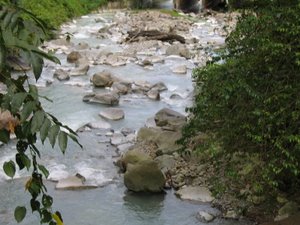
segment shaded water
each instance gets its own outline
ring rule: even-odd
[[[105,142],[99,134],[99,129],[94,131],[79,133],[79,139],[84,148],[83,150],[70,141],[65,157],[56,149],[52,150],[47,142],[44,147],[38,142],[38,146],[42,151],[43,157],[40,161],[50,170],[50,179],[56,180],[80,173],[86,178],[88,182],[100,186],[93,190],[70,191],[59,191],[54,189],[54,183],[46,182],[50,193],[54,198],[54,208],[62,212],[66,225],[187,225],[197,225],[202,224],[196,217],[198,210],[204,210],[210,212],[219,213],[207,204],[197,204],[177,199],[171,190],[164,195],[138,195],[127,192],[113,163],[117,156],[116,148]],[[144,125],[145,121],[163,107],[172,108],[180,112],[184,113],[186,107],[191,104],[191,97],[193,89],[190,68],[185,76],[173,74],[170,70],[172,66],[185,62],[192,69],[193,63],[182,58],[176,57],[167,57],[164,64],[155,64],[153,70],[148,70],[134,63],[130,63],[122,67],[112,67],[105,65],[96,65],[91,67],[87,76],[77,77],[72,77],[70,81],[60,82],[52,78],[56,65],[48,63],[38,84],[40,88],[40,93],[51,98],[53,103],[43,101],[44,108],[55,115],[63,122],[75,130],[88,122],[103,120],[97,115],[105,106],[82,103],[82,96],[95,90],[90,83],[90,78],[95,72],[107,69],[120,78],[132,81],[146,81],[152,83],[163,81],[169,89],[161,94],[161,101],[152,101],[142,95],[131,94],[122,97],[119,105],[125,112],[125,120],[110,122],[113,129],[118,130],[123,127],[131,128],[136,130]],[[62,27],[62,33],[72,33],[72,42],[75,46],[70,48],[75,50],[78,43],[85,42],[91,47],[84,51],[91,55],[96,54],[101,49],[108,49],[114,52],[121,51],[122,47],[114,39],[99,39],[95,35],[99,29],[105,26],[105,22],[95,22],[96,18],[102,17],[109,23],[116,12],[102,12],[104,13],[87,15]],[[16,180],[9,180],[0,168],[0,225],[13,225],[17,224],[12,217],[15,206],[28,203],[29,197],[24,191],[24,184],[28,174],[17,172]],[[1,148],[0,155],[0,164],[14,158],[15,151],[14,142]],[[200,30],[195,30],[195,35],[205,35],[204,43],[209,39],[215,39],[222,43],[223,39],[211,33],[209,29],[213,30],[210,24],[204,23]],[[216,225],[227,225],[248,224],[245,222],[217,219],[209,224]],[[27,225],[39,224],[37,215],[29,213],[25,220],[22,224]],[[70,69],[74,66],[65,62],[66,54],[61,51],[57,51],[57,57],[61,59],[63,68]],[[171,99],[170,96],[175,93],[183,97],[179,99]],[[51,81],[52,85],[46,86],[47,81]],[[30,213],[30,207],[26,207]]]

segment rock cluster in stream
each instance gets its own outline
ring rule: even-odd
[[[162,93],[168,90],[168,86],[162,82],[150,83],[146,81],[131,81],[108,69],[91,72],[94,67],[101,65],[110,68],[116,68],[135,63],[143,70],[151,71],[162,65],[166,65],[167,59],[176,59],[179,63],[170,67],[170,73],[176,76],[183,76],[190,73],[193,68],[204,65],[212,56],[211,50],[223,46],[223,41],[207,41],[205,35],[214,36],[216,33],[223,37],[227,35],[222,28],[223,25],[230,23],[233,17],[222,14],[215,16],[194,16],[193,20],[182,17],[173,18],[169,15],[154,11],[148,11],[137,13],[133,13],[118,11],[115,15],[112,22],[99,18],[94,22],[105,22],[104,26],[92,34],[94,38],[109,39],[119,44],[121,50],[113,51],[101,46],[93,49],[87,44],[83,42],[76,45],[61,38],[45,45],[46,49],[65,54],[68,67],[62,66],[54,68],[54,78],[68,85],[74,85],[86,88],[87,92],[83,98],[83,102],[101,104],[107,106],[107,110],[99,111],[99,120],[90,122],[78,129],[78,132],[84,132],[96,129],[105,131],[99,135],[99,142],[107,143],[116,149],[117,164],[124,173],[124,183],[128,189],[137,192],[143,191],[152,192],[161,192],[165,188],[173,188],[178,190],[177,195],[184,199],[206,202],[211,202],[213,198],[206,186],[206,179],[202,175],[211,171],[187,160],[188,156],[183,156],[177,153],[181,147],[176,141],[182,137],[181,129],[186,122],[186,117],[177,112],[167,108],[162,109],[146,122],[146,126],[141,128],[137,133],[129,129],[117,131],[112,131],[109,121],[127,119],[125,114],[118,106],[126,96],[131,94],[143,96],[157,102],[162,99]],[[172,40],[165,41],[152,39],[147,37],[129,38],[129,32],[137,32],[142,31],[156,31],[178,35],[184,39],[184,43]],[[95,186],[88,184],[80,175],[75,175],[59,182],[57,188],[69,189],[78,188],[90,188]],[[189,90],[189,95],[181,93],[172,93],[169,98],[174,101],[186,99],[192,95],[192,90]],[[199,29],[205,22],[210,23],[211,28],[208,34],[194,34],[195,30]],[[205,212],[200,212],[197,216],[201,220],[208,222],[213,220],[215,216]],[[76,80],[78,76],[90,76],[90,83],[86,83]],[[195,23],[199,18],[203,20]],[[188,196],[185,194],[188,189]]]

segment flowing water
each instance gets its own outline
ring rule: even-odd
[[[218,212],[207,204],[198,204],[181,200],[175,197],[172,191],[159,195],[140,195],[127,192],[120,176],[113,163],[118,156],[115,148],[100,138],[98,130],[79,133],[79,140],[84,147],[82,151],[76,144],[69,142],[68,149],[64,157],[56,147],[53,151],[48,144],[44,146],[38,144],[43,156],[41,162],[50,170],[50,180],[58,180],[79,173],[85,177],[88,182],[98,186],[96,189],[75,191],[63,191],[55,190],[55,183],[47,181],[47,186],[50,193],[54,198],[54,208],[61,211],[66,225],[177,225],[197,225],[202,224],[196,217],[197,211],[202,210],[218,214]],[[191,79],[191,70],[195,65],[191,62],[179,57],[167,57],[164,64],[155,64],[153,70],[148,70],[134,63],[129,63],[125,66],[119,67],[112,67],[105,65],[97,65],[90,68],[88,76],[72,77],[70,81],[60,82],[52,78],[56,66],[51,63],[47,63],[42,76],[38,84],[41,94],[50,97],[54,103],[42,101],[46,111],[51,112],[63,122],[75,130],[88,122],[103,120],[97,115],[105,106],[83,103],[82,97],[93,90],[89,80],[93,73],[107,68],[118,77],[131,81],[146,81],[152,83],[163,81],[169,89],[161,94],[161,101],[153,101],[141,95],[134,94],[122,96],[118,107],[122,108],[125,113],[125,120],[110,123],[114,130],[119,130],[124,127],[136,130],[144,125],[146,120],[163,107],[171,108],[183,113],[186,107],[190,105],[193,86]],[[121,50],[121,46],[113,39],[100,39],[96,37],[97,31],[111,21],[116,12],[103,12],[85,16],[63,26],[61,34],[71,33],[75,50],[78,43],[87,43],[90,47],[86,52],[91,55],[96,54],[99,49],[108,49],[116,52]],[[12,225],[17,224],[13,218],[14,208],[18,205],[26,205],[29,213],[22,224],[27,225],[39,224],[39,217],[35,214],[31,215],[28,204],[29,196],[24,190],[24,184],[28,175],[24,172],[18,172],[14,180],[9,180],[0,168],[0,225]],[[201,29],[195,30],[195,35],[202,36],[207,39],[219,42],[224,42],[223,38],[215,35],[208,30],[213,30],[212,25],[201,21]],[[15,143],[13,142],[0,148],[0,164],[15,157]],[[183,76],[173,74],[170,68],[183,62],[188,65],[188,74]],[[57,52],[57,57],[61,60],[63,68],[67,69],[73,66],[67,63],[63,45]],[[215,219],[211,224],[215,225],[220,224],[228,225],[247,224],[243,222],[219,219]],[[179,94],[180,98],[170,99],[171,94]],[[104,18],[103,22],[94,22],[99,17]],[[67,47],[66,52],[71,51]],[[52,82],[49,86],[45,84]]]

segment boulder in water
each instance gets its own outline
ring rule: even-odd
[[[83,65],[79,67],[72,70],[70,73],[71,76],[80,76],[87,75],[87,73],[89,69],[89,65]]]
[[[56,186],[56,189],[65,190],[73,190],[84,189],[97,188],[97,186],[96,185],[92,185],[86,184],[86,180],[85,179],[82,175],[78,174],[74,175],[76,176],[71,176],[64,179],[59,180]]]
[[[183,57],[190,60],[191,56],[190,52],[185,45],[181,44],[175,44],[170,46],[166,49],[166,55],[170,56],[171,55],[177,55]]]
[[[159,169],[157,164],[154,160],[150,159],[148,159],[135,164],[128,164],[127,166],[127,170],[124,176],[124,183],[127,188],[132,191],[137,192],[162,192],[165,184],[165,177],[161,170]]]
[[[104,70],[100,72],[94,74],[92,78],[92,82],[95,87],[111,87],[114,82],[116,79],[111,73],[111,72],[107,70]]]
[[[185,65],[179,65],[181,66],[177,66],[173,68],[172,67],[172,72],[178,74],[186,74],[187,72],[187,66]]]

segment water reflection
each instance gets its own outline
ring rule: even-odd
[[[126,215],[126,222],[133,221],[142,222],[142,224],[151,224],[161,225],[166,224],[164,220],[160,218],[163,210],[165,197],[165,194],[154,194],[126,192],[125,191],[125,195],[123,198],[124,201],[123,206],[126,211],[129,215]]]

